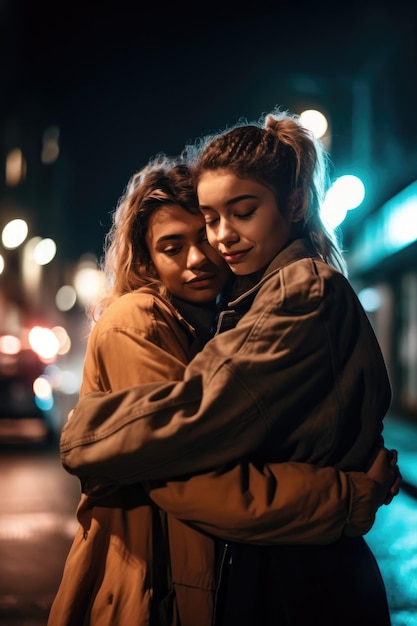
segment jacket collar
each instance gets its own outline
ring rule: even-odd
[[[277,254],[254,285],[245,290],[237,297],[228,303],[228,307],[234,307],[242,304],[247,298],[254,297],[264,282],[273,274],[279,271],[284,267],[289,265],[294,262],[304,258],[320,258],[320,256],[313,246],[312,242],[307,238],[293,240]]]

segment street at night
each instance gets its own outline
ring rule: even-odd
[[[95,322],[87,313],[111,280],[102,262],[110,226],[130,179],[156,155],[180,155],[185,147],[240,122],[255,124],[269,110],[289,111],[305,121],[311,114],[325,123],[321,130],[307,128],[323,143],[329,158],[329,179],[318,203],[318,223],[327,222],[344,250],[349,280],[373,327],[392,386],[392,400],[383,433],[387,447],[398,449],[403,485],[390,506],[382,506],[366,538],[378,562],[386,586],[392,626],[417,626],[417,3],[354,1],[330,4],[263,1],[239,7],[224,3],[131,3],[75,2],[61,6],[24,0],[0,0],[0,59],[2,90],[0,101],[0,502],[0,626],[45,626],[77,527],[76,510],[80,495],[80,481],[62,468],[58,449],[61,430],[86,378],[83,369],[88,339]],[[360,200],[350,203],[353,180],[361,188]],[[120,244],[120,249],[134,257],[135,244]],[[210,209],[213,203],[197,198],[194,205]],[[306,212],[303,229],[316,221]],[[247,223],[256,210],[237,216]],[[342,180],[348,184],[336,198],[335,191]],[[362,386],[383,397],[378,384],[368,387]],[[277,188],[275,196],[280,210],[282,190]],[[124,281],[133,292],[139,283]],[[350,369],[356,376],[362,365]],[[332,325],[339,332],[344,323]]]
[[[78,480],[62,470],[56,445],[3,446],[0,455],[0,470],[2,478],[0,492],[0,620],[1,626],[45,626],[49,609],[58,585],[66,556],[77,527],[75,511],[79,496]],[[386,440],[388,446],[397,447],[405,484],[391,505],[380,507],[374,527],[366,537],[377,559],[385,581],[391,612],[392,626],[417,626],[417,483],[417,429],[392,417],[387,421]]]

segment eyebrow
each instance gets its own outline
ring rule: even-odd
[[[231,198],[226,202],[226,206],[233,206],[233,205],[238,203],[241,201],[249,199],[258,199],[258,196],[254,194],[243,194]],[[209,206],[199,205],[200,210],[205,210],[203,209],[214,210]]]
[[[160,237],[156,240],[156,243],[165,242],[163,241],[172,240],[180,240],[185,238],[184,234],[178,233],[180,234],[170,234],[164,235]],[[198,235],[205,233],[206,229],[205,225],[203,225],[198,231]]]
[[[184,235],[178,234],[170,234],[162,236],[161,237],[157,239],[156,243],[165,242],[163,241],[172,240],[179,240],[184,238]]]

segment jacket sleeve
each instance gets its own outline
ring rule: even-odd
[[[60,440],[61,461],[67,471],[85,479],[94,477],[127,484],[145,480],[173,478],[219,467],[256,449],[269,434],[272,422],[269,410],[262,397],[262,386],[255,383],[275,368],[274,385],[277,393],[283,392],[283,400],[288,404],[284,396],[288,374],[280,382],[280,372],[288,365],[288,346],[284,346],[278,355],[257,350],[256,340],[262,336],[262,327],[265,323],[265,311],[259,319],[259,310],[254,304],[237,327],[213,338],[185,369],[184,379],[174,382],[141,384],[111,393],[93,392],[80,399],[63,428]],[[277,370],[279,356],[283,357]]]
[[[337,540],[343,533],[353,537],[366,534],[372,527],[378,507],[375,483],[362,472],[342,472],[330,467],[320,468],[307,464],[287,462],[259,467],[249,462],[242,462],[232,467],[176,481],[144,485],[152,500],[161,508],[186,523],[198,529],[226,540],[259,544],[327,544]]]
[[[123,297],[100,318],[89,337],[84,364],[80,394],[81,398],[88,393],[102,391],[106,393],[123,389],[132,385],[165,381],[183,377],[185,366],[189,359],[178,336],[179,331],[178,324],[154,298],[145,294],[126,301]]]
[[[340,537],[346,528],[350,528],[352,534],[364,534],[372,524],[376,509],[372,501],[372,487],[362,474],[354,479],[331,468],[320,469],[309,464],[289,463],[274,464],[260,468],[245,461],[233,467],[195,476],[185,480],[171,481],[150,490],[149,495],[160,507],[199,529],[227,540],[246,541],[252,543],[329,543]],[[139,328],[140,324],[120,323],[120,311],[115,322],[100,323],[91,334],[86,355],[81,394],[95,388],[120,389],[138,379],[143,382],[169,380],[172,375],[182,377],[186,356],[180,352],[181,341],[174,341],[177,322],[171,327],[160,311],[154,308],[150,316],[155,326],[151,333]]]
[[[322,466],[337,465],[331,456],[336,450],[341,469],[362,470],[372,455],[382,430],[382,419],[389,405],[390,390],[384,363],[364,315],[350,292],[335,281],[325,286],[322,277],[304,267],[288,276],[284,286],[272,282],[263,286],[249,311],[235,328],[213,338],[185,369],[184,381],[135,387],[113,394],[91,393],[80,401],[63,429],[60,443],[61,459],[65,469],[82,477],[96,477],[126,484],[146,480],[173,478],[216,468],[242,457],[264,445],[270,445],[270,456],[265,461],[302,461]],[[355,463],[347,463],[343,455],[345,445],[355,446]],[[330,295],[324,299],[326,289]]]
[[[150,488],[149,495],[158,506],[199,529],[222,538],[255,543],[329,543],[340,537],[346,527],[351,527],[353,534],[364,534],[373,523],[372,489],[363,478],[355,482],[346,475],[331,468],[320,469],[307,464],[287,463],[275,464],[259,469],[252,463],[243,462],[235,466]],[[155,329],[145,331],[149,323],[133,323],[130,314],[123,324],[120,309],[114,321],[109,315],[95,328],[90,336],[85,361],[81,394],[92,389],[120,389],[138,379],[143,382],[167,380],[174,374],[180,378],[184,371],[186,356],[180,352],[181,341],[174,341],[177,322],[172,328],[158,309],[153,308],[152,314],[144,317],[151,319]],[[359,493],[365,492],[362,505],[358,507]],[[136,485],[139,490],[147,485]]]

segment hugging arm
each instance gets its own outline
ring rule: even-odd
[[[383,360],[364,314],[360,314],[354,296],[345,294],[338,284],[323,287],[321,277],[305,278],[302,270],[297,270],[308,285],[306,300],[277,304],[286,295],[291,299],[291,283],[298,278],[290,277],[283,296],[279,292],[279,285],[265,285],[249,311],[235,328],[213,338],[186,368],[183,381],[136,386],[111,394],[97,393],[89,394],[77,404],[62,433],[60,447],[62,463],[68,471],[87,478],[94,476],[124,484],[145,480],[165,479],[212,470],[244,456],[264,444],[271,446],[270,459],[303,461],[332,466],[332,450],[346,446],[343,427],[361,434],[349,442],[354,446],[355,469],[365,469],[370,457],[381,444],[382,420],[391,400],[389,382]],[[328,304],[321,294],[325,289],[334,295]],[[341,345],[335,348],[335,335]],[[341,314],[350,307],[349,316]],[[310,292],[319,294],[314,300]]]
[[[228,468],[175,481],[144,485],[151,499],[162,509],[198,529],[226,540],[262,544],[329,544],[343,535],[356,536],[367,533],[374,522],[376,511],[387,497],[389,487],[394,481],[394,469],[388,467],[386,450],[381,450],[373,466],[373,478],[362,472],[342,472],[330,467],[320,468],[308,464],[287,462],[258,466],[249,462],[238,463]]]
[[[145,488],[152,500],[162,509],[200,530],[227,540],[263,544],[292,543],[325,544],[334,541],[343,534],[362,535],[372,526],[379,503],[377,484],[361,472],[344,473],[330,467],[320,469],[310,464],[285,462],[268,464],[261,466],[245,460],[213,471],[166,482],[137,484],[137,489]],[[136,336],[133,344],[126,334],[122,339],[119,332],[114,339],[113,334],[106,334],[94,351],[97,356],[111,353],[116,338],[118,347],[122,342],[128,355],[136,354],[139,363],[143,363],[143,354],[147,352],[146,342]],[[117,359],[106,359],[107,367],[101,372],[106,379],[132,382],[136,367],[130,367],[123,377],[115,364]],[[94,476],[82,481],[87,494],[90,485],[100,486],[101,480]],[[160,371],[151,374],[151,360],[142,377],[163,376]],[[122,453],[123,449],[115,449],[115,464]],[[94,462],[95,445],[91,444],[90,453]],[[172,371],[176,361],[170,363],[168,371]],[[112,447],[112,437],[108,437],[108,444]],[[167,356],[163,362],[168,363],[171,358]],[[90,432],[94,439],[94,429]]]
[[[202,530],[226,539],[271,543],[284,542],[329,543],[344,533],[364,534],[372,525],[376,511],[381,502],[374,482],[370,481],[365,474],[354,472],[344,473],[332,468],[319,468],[309,464],[288,462],[260,465],[245,461],[224,468],[174,481],[147,484],[150,497],[163,509]],[[119,461],[123,466],[126,450],[132,443],[129,438],[115,444],[113,433],[131,432],[122,419],[118,421],[118,413],[126,407],[118,400],[124,396],[124,391],[110,394],[89,394],[86,400],[99,396],[111,401],[108,406],[116,411],[109,423],[95,420],[97,413],[88,418],[88,445],[84,441],[85,433],[81,433],[81,450],[88,450],[91,466],[95,467],[96,439],[103,435],[110,455],[113,460],[109,467],[100,459],[101,473],[79,473],[88,491],[88,483],[101,484],[103,475],[107,478],[102,482],[119,482],[112,475],[114,465],[116,476]],[[137,356],[138,368],[143,362],[143,355],[148,349],[146,342],[140,341],[136,332],[131,338],[124,336],[126,351]],[[114,335],[107,333],[95,347],[94,351],[99,361],[114,348],[113,343],[120,345],[120,332]],[[106,361],[106,379],[117,380],[121,372],[114,371],[116,359]],[[138,377],[137,368],[130,367],[119,383],[132,384]],[[148,360],[150,366],[143,371],[142,380],[149,379],[152,360]],[[153,388],[155,383],[148,383],[148,388]],[[191,404],[194,398],[187,396]]]
[[[297,389],[294,393],[294,376],[293,359],[285,342],[280,347],[278,336],[276,350],[262,353],[252,337],[261,335],[263,318],[253,305],[237,327],[213,338],[185,369],[183,381],[140,384],[112,393],[96,392],[88,394],[77,403],[62,431],[60,443],[61,461],[68,472],[87,478],[94,476],[124,484],[145,480],[172,478],[219,467],[256,450],[269,435],[274,422],[286,420],[303,410],[302,396]],[[322,350],[314,351],[303,373],[303,382],[307,393],[316,388],[327,374],[327,370],[322,371],[321,361],[328,356]],[[264,391],[269,388],[281,399],[276,415],[267,395]],[[287,334],[288,319],[283,316],[277,333],[284,338]],[[309,330],[314,330],[314,320],[309,320]]]

